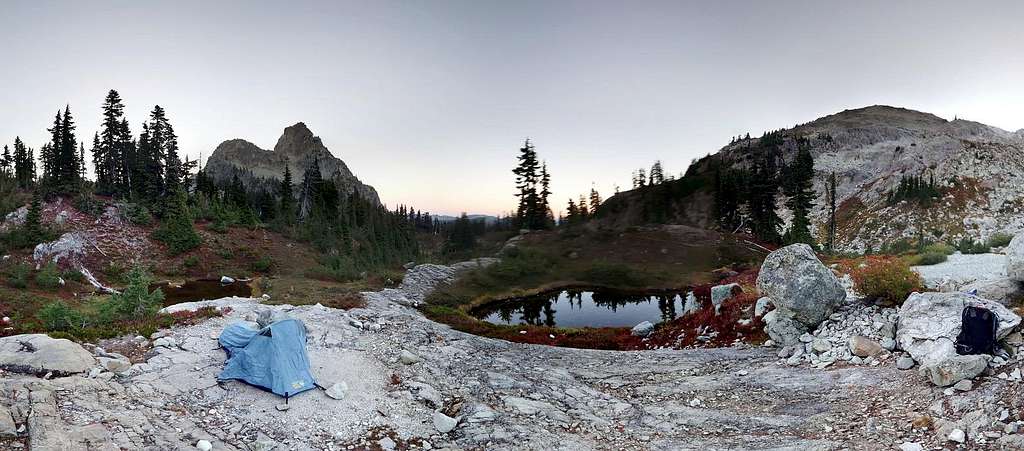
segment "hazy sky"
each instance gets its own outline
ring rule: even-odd
[[[36,0],[0,2],[0,143],[11,143],[18,134],[32,147],[41,147],[56,110],[69,102],[86,143],[98,128],[102,98],[111,87],[122,93],[134,133],[155,103],[165,107],[188,156],[208,156],[220,141],[240,137],[271,149],[284,127],[303,120],[364,181],[375,186],[387,204],[405,203],[434,212],[498,213],[514,207],[511,167],[524,137],[530,137],[553,174],[554,205],[563,209],[567,198],[589,190],[592,182],[607,198],[616,184],[627,188],[632,170],[660,158],[671,173],[683,172],[691,159],[714,151],[738,134],[787,127],[847,108],[887,104],[980,121],[1012,130],[1024,127],[1024,2],[784,1],[623,2],[580,1],[232,2],[49,2]]]

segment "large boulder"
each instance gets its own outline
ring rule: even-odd
[[[762,296],[768,296],[776,309],[787,316],[800,323],[808,329],[812,329],[831,314],[836,307],[844,301],[846,294],[837,277],[819,261],[810,246],[803,244],[793,244],[769,253],[762,265],[757,281],[757,286]]]
[[[925,366],[936,365],[956,355],[954,343],[961,329],[963,308],[969,305],[979,306],[993,311],[999,318],[997,338],[1002,339],[1021,323],[1020,317],[999,303],[963,293],[912,293],[899,310],[896,340],[900,348],[912,355],[913,359]]]
[[[1024,283],[1008,278],[996,278],[994,279],[985,279],[976,281],[963,286],[959,291],[972,293],[981,298],[996,301],[1004,305],[1012,305],[1016,303],[1024,297]]]
[[[91,353],[87,351],[79,345],[67,339],[55,339],[43,334],[28,334],[0,338],[0,368],[14,372],[42,375],[46,373],[53,373],[57,375],[67,375],[86,372],[96,365],[96,361]]]
[[[1024,281],[1024,234],[1017,234],[1010,242],[1004,251],[1006,255],[1006,271],[1007,275],[1011,280],[1020,281]]]

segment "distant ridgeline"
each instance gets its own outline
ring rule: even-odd
[[[811,239],[824,248],[832,240],[836,251],[857,252],[882,248],[901,240],[944,241],[983,240],[1001,231],[1016,232],[1024,227],[1024,131],[1011,132],[961,119],[950,121],[926,113],[885,106],[873,106],[834,114],[788,129],[773,131],[760,137],[740,136],[717,152],[694,161],[681,178],[640,186],[608,198],[593,216],[601,222],[620,226],[663,222],[749,232],[767,241],[805,241],[787,234],[800,219],[800,206],[811,202],[806,216]],[[805,168],[808,155],[813,169]]]

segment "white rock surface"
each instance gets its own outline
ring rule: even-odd
[[[936,293],[912,293],[900,308],[896,340],[900,349],[906,351],[918,362],[925,366],[933,365],[951,356],[956,354],[954,344],[961,328],[962,312],[966,305],[976,305],[990,309],[999,317],[999,325],[996,338],[1002,339],[1021,323],[1021,318],[1001,304],[961,293]]]
[[[42,373],[51,372],[58,375],[88,372],[96,363],[93,355],[74,342],[66,339],[54,339],[42,334],[27,334],[0,338],[0,367],[9,371],[31,373]]]
[[[1004,251],[1006,255],[1006,261],[1005,272],[1009,279],[1020,282],[1024,282],[1024,234],[1016,234]]]

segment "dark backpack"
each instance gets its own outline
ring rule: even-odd
[[[962,327],[955,344],[956,352],[961,355],[986,354],[994,354],[996,342],[996,333],[998,326],[998,316],[990,310],[981,307],[967,306],[962,310]]]

